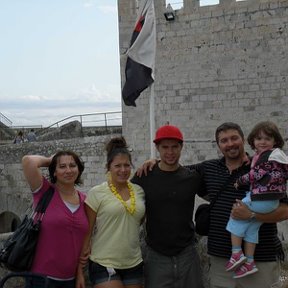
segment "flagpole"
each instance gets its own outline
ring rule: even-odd
[[[153,141],[155,134],[155,110],[154,99],[155,97],[154,82],[153,82],[150,87],[151,87],[150,92],[149,110],[150,120],[150,157],[151,159],[155,159],[156,157],[155,145]]]
[[[155,136],[155,82],[153,81],[151,85],[150,98],[150,105],[149,103],[150,109],[150,143],[151,147],[150,149],[151,159],[155,159],[156,157],[156,152],[155,145],[153,141],[153,140]],[[151,4],[152,2],[154,23],[153,28],[153,33],[152,33],[154,40],[154,52],[155,50],[154,59],[154,64],[155,66],[156,50],[156,45],[157,41],[156,32],[156,20],[155,13],[154,0],[151,0]],[[152,70],[153,76],[154,80],[155,78],[155,69]]]

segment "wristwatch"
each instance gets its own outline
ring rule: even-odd
[[[256,217],[256,216],[255,212],[251,212],[250,219],[255,219]]]

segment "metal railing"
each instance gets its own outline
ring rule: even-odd
[[[84,127],[87,133],[92,133],[91,131],[95,132],[94,127],[98,127],[101,134],[104,131],[108,132],[111,128],[114,129],[122,128],[122,111],[114,111],[112,112],[101,112],[84,114],[74,115],[65,118],[52,124],[47,127],[42,127],[42,125],[16,126],[12,126],[11,127],[12,122],[6,117],[0,113],[0,116],[4,116],[3,118],[11,126],[5,128],[3,126],[2,129],[6,129],[8,134],[10,134],[10,137],[3,138],[0,133],[0,142],[3,143],[9,141],[14,137],[16,132],[20,130],[25,133],[29,133],[27,131],[33,128],[38,136],[42,135],[49,131],[74,121],[78,120],[81,124],[81,130],[84,131]],[[90,126],[92,130],[90,130]]]
[[[20,125],[14,126],[14,125],[9,128],[11,128],[15,130],[24,130],[22,131],[33,129],[31,128],[36,129],[41,129],[44,127],[41,125]]]
[[[103,112],[91,113],[75,115],[70,116],[63,119],[54,123],[51,125],[36,132],[36,134],[41,135],[45,134],[47,131],[53,129],[53,128],[57,128],[66,124],[73,121],[79,121],[81,124],[81,129],[84,127],[104,127],[106,131],[109,127],[118,126],[122,126],[122,111],[114,111],[112,112]]]
[[[12,121],[9,119],[4,115],[0,112],[0,122],[9,127],[12,126]]]
[[[106,127],[111,126],[117,126],[122,125],[122,111],[116,111],[112,112],[103,112],[91,113],[75,115],[70,116],[54,123],[46,128],[47,129],[61,126],[72,121],[77,120],[80,122],[83,127],[96,126],[102,126]]]

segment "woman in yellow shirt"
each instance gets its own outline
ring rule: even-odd
[[[140,186],[131,183],[129,180],[132,165],[130,152],[128,151],[126,142],[123,137],[118,137],[110,140],[106,147],[107,155],[107,180],[101,184],[94,187],[89,191],[85,203],[85,207],[89,222],[89,232],[85,238],[82,254],[84,259],[89,253],[89,276],[94,288],[120,288],[124,287],[135,288],[143,288],[143,261],[140,248],[139,233],[141,222],[145,214],[144,191]],[[77,288],[84,288],[83,264],[79,264],[78,273]]]

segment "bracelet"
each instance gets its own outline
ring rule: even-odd
[[[251,219],[255,219],[256,217],[256,213],[255,212],[251,212],[251,214],[249,218]]]

